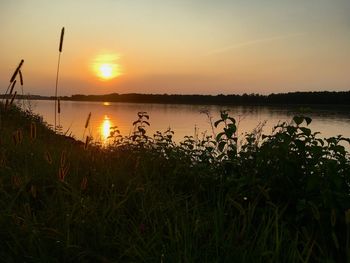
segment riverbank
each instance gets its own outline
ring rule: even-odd
[[[344,106],[350,106],[350,91],[340,91],[336,92],[324,91],[315,91],[313,92],[296,92],[282,93],[265,95],[252,93],[253,94],[234,94],[204,95],[194,94],[190,95],[178,94],[142,94],[136,93],[120,94],[116,93],[100,95],[86,95],[78,94],[70,96],[61,96],[60,100],[77,101],[89,101],[112,102],[141,103],[174,104],[205,105],[260,105],[264,106],[275,105],[321,105]],[[54,96],[26,95],[17,95],[17,98],[21,99],[42,100],[54,100]],[[4,97],[4,95],[0,95],[0,99]],[[7,97],[11,100],[11,95]]]
[[[273,135],[262,138],[258,132],[248,135],[245,142],[237,153],[235,120],[223,112],[217,126],[223,128],[217,137],[199,141],[189,137],[180,145],[173,145],[171,131],[152,137],[147,136],[147,113],[141,113],[135,123],[137,132],[128,137],[121,137],[115,129],[111,135],[115,143],[109,148],[99,148],[88,140],[83,143],[56,134],[45,125],[39,117],[11,106],[7,109],[0,105],[1,112],[0,211],[0,257],[7,262],[216,262],[321,262],[346,262],[350,254],[350,199],[349,194],[350,160],[344,148],[338,143],[345,138],[337,137],[321,140],[306,125],[312,120],[303,116],[295,117],[293,125],[281,124]]]

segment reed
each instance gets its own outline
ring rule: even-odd
[[[87,128],[88,128],[90,122],[91,116],[91,111],[88,115],[88,116],[85,123],[83,135],[83,139],[85,137],[85,133]]]
[[[57,110],[58,88],[59,73],[60,65],[60,60],[63,46],[63,42],[64,38],[65,29],[66,28],[62,27],[61,32],[59,46],[59,51],[57,69],[56,75],[55,92],[55,100],[54,117],[54,130],[56,133],[57,125]]]
[[[61,106],[60,99],[59,97],[57,101],[58,105],[57,109],[58,117],[58,126],[61,127],[60,120]]]
[[[22,66],[24,62],[24,60],[22,59],[17,67],[14,72],[10,80],[10,82],[8,86],[4,95],[3,100],[6,97],[7,93],[11,86],[11,89],[13,89],[13,83]]]
[[[35,140],[36,138],[37,131],[36,127],[36,123],[34,122],[33,121],[30,125],[30,136],[31,140]]]
[[[12,97],[10,103],[10,105],[12,105],[15,98],[17,94],[17,92],[16,90]]]
[[[21,70],[19,70],[20,83],[21,87],[22,101],[22,107],[24,110],[24,92],[23,85],[24,87],[23,75]]]
[[[84,149],[87,150],[89,144],[90,138],[89,136],[86,136],[85,144],[84,145]]]

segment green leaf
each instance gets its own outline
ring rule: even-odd
[[[237,121],[233,118],[232,117],[228,117],[228,118],[234,125],[236,122]]]
[[[295,116],[294,115],[293,120],[297,125],[300,125],[303,121],[304,118],[300,116]]]
[[[311,132],[311,130],[307,128],[303,127],[300,127],[300,129],[305,135],[310,136]]]
[[[221,111],[221,118],[222,120],[226,120],[228,117],[228,115],[226,111]]]
[[[217,134],[216,139],[217,142],[220,141],[222,136],[226,134],[224,132],[220,132],[222,133]]]
[[[306,117],[304,118],[308,126],[312,121],[312,119],[310,117]]]
[[[215,121],[214,125],[217,129],[217,126],[223,121],[221,120],[217,120],[219,121]]]
[[[221,151],[223,151],[226,144],[226,142],[225,141],[221,141],[218,146],[219,151],[223,152]]]

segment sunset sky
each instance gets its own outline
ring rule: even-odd
[[[22,58],[24,59],[23,72],[25,83],[25,91],[32,94],[53,95],[54,91],[60,29],[65,26],[65,35],[60,70],[59,95],[119,93],[218,94],[266,93],[277,92],[331,90],[350,90],[350,0],[342,0],[170,0],[62,0],[58,1],[36,0],[16,0],[6,1],[0,0],[0,83],[4,93],[14,70]]]

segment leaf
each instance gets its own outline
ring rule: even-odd
[[[228,115],[226,111],[221,111],[221,118],[222,120],[226,120],[228,117]]]
[[[233,118],[232,117],[228,117],[228,118],[234,125],[236,122],[237,121]]]
[[[222,121],[223,120],[219,120],[214,123],[215,128],[217,128],[217,127]]]
[[[231,138],[233,136],[235,129],[231,128],[224,128],[225,134],[227,138]]]
[[[224,132],[220,132],[222,133],[217,134],[216,139],[217,142],[220,141],[222,136],[226,134]]]
[[[221,141],[218,146],[218,150],[222,152],[223,151],[226,144],[226,142],[225,141]]]
[[[297,125],[300,125],[303,121],[304,118],[300,116],[295,116],[294,115],[293,120]]]
[[[138,122],[139,124],[140,120],[135,121],[133,122],[133,126],[135,126]]]
[[[287,126],[287,129],[286,127],[288,134],[290,134],[291,135],[295,133],[296,129],[295,127],[291,126]]]
[[[339,249],[339,242],[337,237],[334,231],[332,231],[332,236],[334,243],[334,244],[337,249],[338,251]]]
[[[309,117],[304,117],[305,120],[308,126],[312,121],[313,120]]]
[[[150,123],[146,121],[143,121],[143,123],[148,124],[146,125],[150,126]]]
[[[305,135],[310,136],[311,132],[311,130],[307,128],[303,127],[300,127],[300,129]]]

